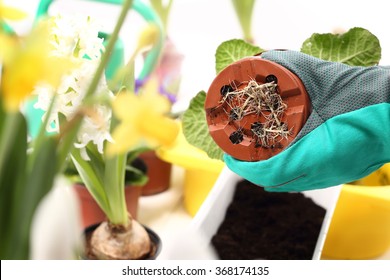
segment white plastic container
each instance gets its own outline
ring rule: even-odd
[[[194,231],[198,231],[206,237],[209,241],[217,231],[225,216],[226,211],[233,198],[236,183],[243,179],[225,167],[222,171],[215,184],[197,213],[192,222],[191,226]],[[313,255],[312,259],[317,260],[321,258],[322,250],[330,223],[339,195],[342,186],[336,186],[330,188],[301,192],[306,196],[312,198],[315,203],[321,207],[325,208],[326,212],[316,245],[316,246],[313,250]]]

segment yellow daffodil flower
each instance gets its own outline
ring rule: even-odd
[[[16,44],[15,38],[14,38],[2,33],[0,33],[0,62],[2,62],[9,57],[9,56],[11,52],[14,48]]]
[[[155,24],[148,24],[141,32],[139,36],[137,47],[137,50],[140,50],[146,47],[154,45],[158,40],[160,35],[159,32],[158,26]]]
[[[4,5],[2,0],[0,0],[0,21],[3,20],[21,20],[27,17],[27,15],[24,11],[20,10],[19,9]]]
[[[55,87],[59,82],[62,75],[73,65],[70,61],[50,55],[51,47],[49,43],[49,23],[37,25],[37,26],[27,37],[22,39],[17,37],[7,38],[2,35],[0,38],[1,42],[0,55],[3,65],[3,71],[1,81],[1,97],[4,101],[4,106],[7,111],[18,111],[20,105],[31,93],[37,83],[43,81],[48,83]]]
[[[171,105],[167,98],[158,93],[157,88],[158,84],[156,79],[151,79],[147,84],[142,92],[138,95],[133,93],[125,92],[119,93],[113,102],[113,110],[114,114],[121,122],[114,130],[112,134],[114,143],[108,143],[107,152],[108,156],[127,152],[132,147],[142,140],[147,141],[149,145],[153,146],[162,145],[167,146],[172,144],[176,137],[179,131],[179,126],[177,122],[166,115],[169,111]]]

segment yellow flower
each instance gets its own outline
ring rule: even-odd
[[[49,23],[37,25],[27,37],[23,39],[15,37],[9,38],[5,37],[4,35],[0,36],[0,43],[4,46],[0,48],[0,57],[3,63],[3,70],[1,84],[1,97],[4,101],[4,106],[7,111],[17,111],[20,105],[31,93],[38,82],[44,81],[50,84],[54,87],[57,86],[64,72],[72,66],[71,62],[62,58],[50,56],[51,46],[50,44]]]
[[[148,24],[142,31],[139,36],[137,48],[137,50],[140,50],[146,47],[148,47],[154,45],[158,40],[160,35],[159,32],[158,26],[155,24]]]
[[[107,152],[108,156],[127,152],[129,149],[143,140],[147,141],[149,145],[153,146],[162,145],[167,146],[172,144],[176,137],[179,131],[179,126],[177,122],[165,115],[169,112],[170,107],[170,103],[167,98],[158,93],[157,88],[158,84],[156,79],[151,79],[145,87],[142,93],[138,95],[133,93],[125,92],[119,93],[113,102],[113,110],[114,114],[121,122],[114,130],[112,136],[115,143],[108,143]]]
[[[25,12],[15,8],[4,5],[2,0],[0,0],[0,21],[3,20],[21,20],[27,17],[27,15]]]
[[[0,33],[0,61],[3,61],[9,57],[11,52],[15,48],[16,44],[15,38],[2,33]]]

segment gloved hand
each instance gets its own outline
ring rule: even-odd
[[[390,70],[379,66],[373,67],[352,67],[344,64],[324,61],[296,51],[269,51],[262,54],[262,58],[278,63],[297,75],[302,81],[310,97],[312,106],[312,113],[296,138],[284,151],[269,159],[256,162],[250,162],[240,161],[228,155],[224,155],[224,160],[230,169],[244,178],[258,185],[265,187],[267,191],[299,191],[329,187],[353,181],[369,174],[390,161]]]

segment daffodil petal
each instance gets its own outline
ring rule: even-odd
[[[27,17],[27,13],[19,9],[7,6],[4,5],[0,3],[0,19],[13,20],[22,20],[26,18]]]
[[[158,27],[156,24],[150,23],[142,30],[139,37],[137,49],[139,50],[146,47],[153,45],[158,41],[159,37],[160,36]]]
[[[44,61],[41,63],[45,63],[42,73],[45,81],[54,87],[57,87],[59,84],[63,75],[69,70],[75,68],[78,64],[65,57],[56,57],[52,56],[54,57],[49,57]]]
[[[150,113],[152,114],[147,114],[142,118],[138,124],[138,128],[141,134],[146,138],[153,141],[158,143],[160,145],[168,146],[172,144],[176,138],[179,132],[179,124],[174,120],[170,118],[161,115]]]
[[[3,63],[7,63],[9,57],[12,52],[15,48],[16,42],[14,38],[6,35],[2,33],[0,33],[0,59]]]
[[[19,110],[20,103],[30,96],[38,82],[45,82],[50,83],[53,87],[57,86],[63,74],[75,65],[69,61],[71,60],[56,58],[50,55],[52,48],[50,41],[50,25],[46,21],[37,25],[27,37],[14,46],[13,50],[5,50],[8,58],[4,60],[3,66],[2,91],[4,99],[4,106],[7,111],[14,111]]]
[[[157,112],[163,114],[170,112],[171,104],[167,97],[164,96],[160,94],[159,89],[159,82],[156,76],[154,76],[150,78],[149,79],[142,90],[140,94],[141,101],[148,105],[151,111]]]
[[[130,120],[135,118],[140,107],[140,102],[139,97],[132,93],[126,92],[124,93],[119,93],[114,100],[112,104],[113,111],[115,116],[120,120]]]
[[[128,123],[124,122],[117,126],[112,133],[112,137],[114,141],[113,143],[109,142],[107,145],[106,153],[109,157],[114,155],[126,153],[133,146],[139,142],[141,138],[136,130],[132,124],[133,123]]]

